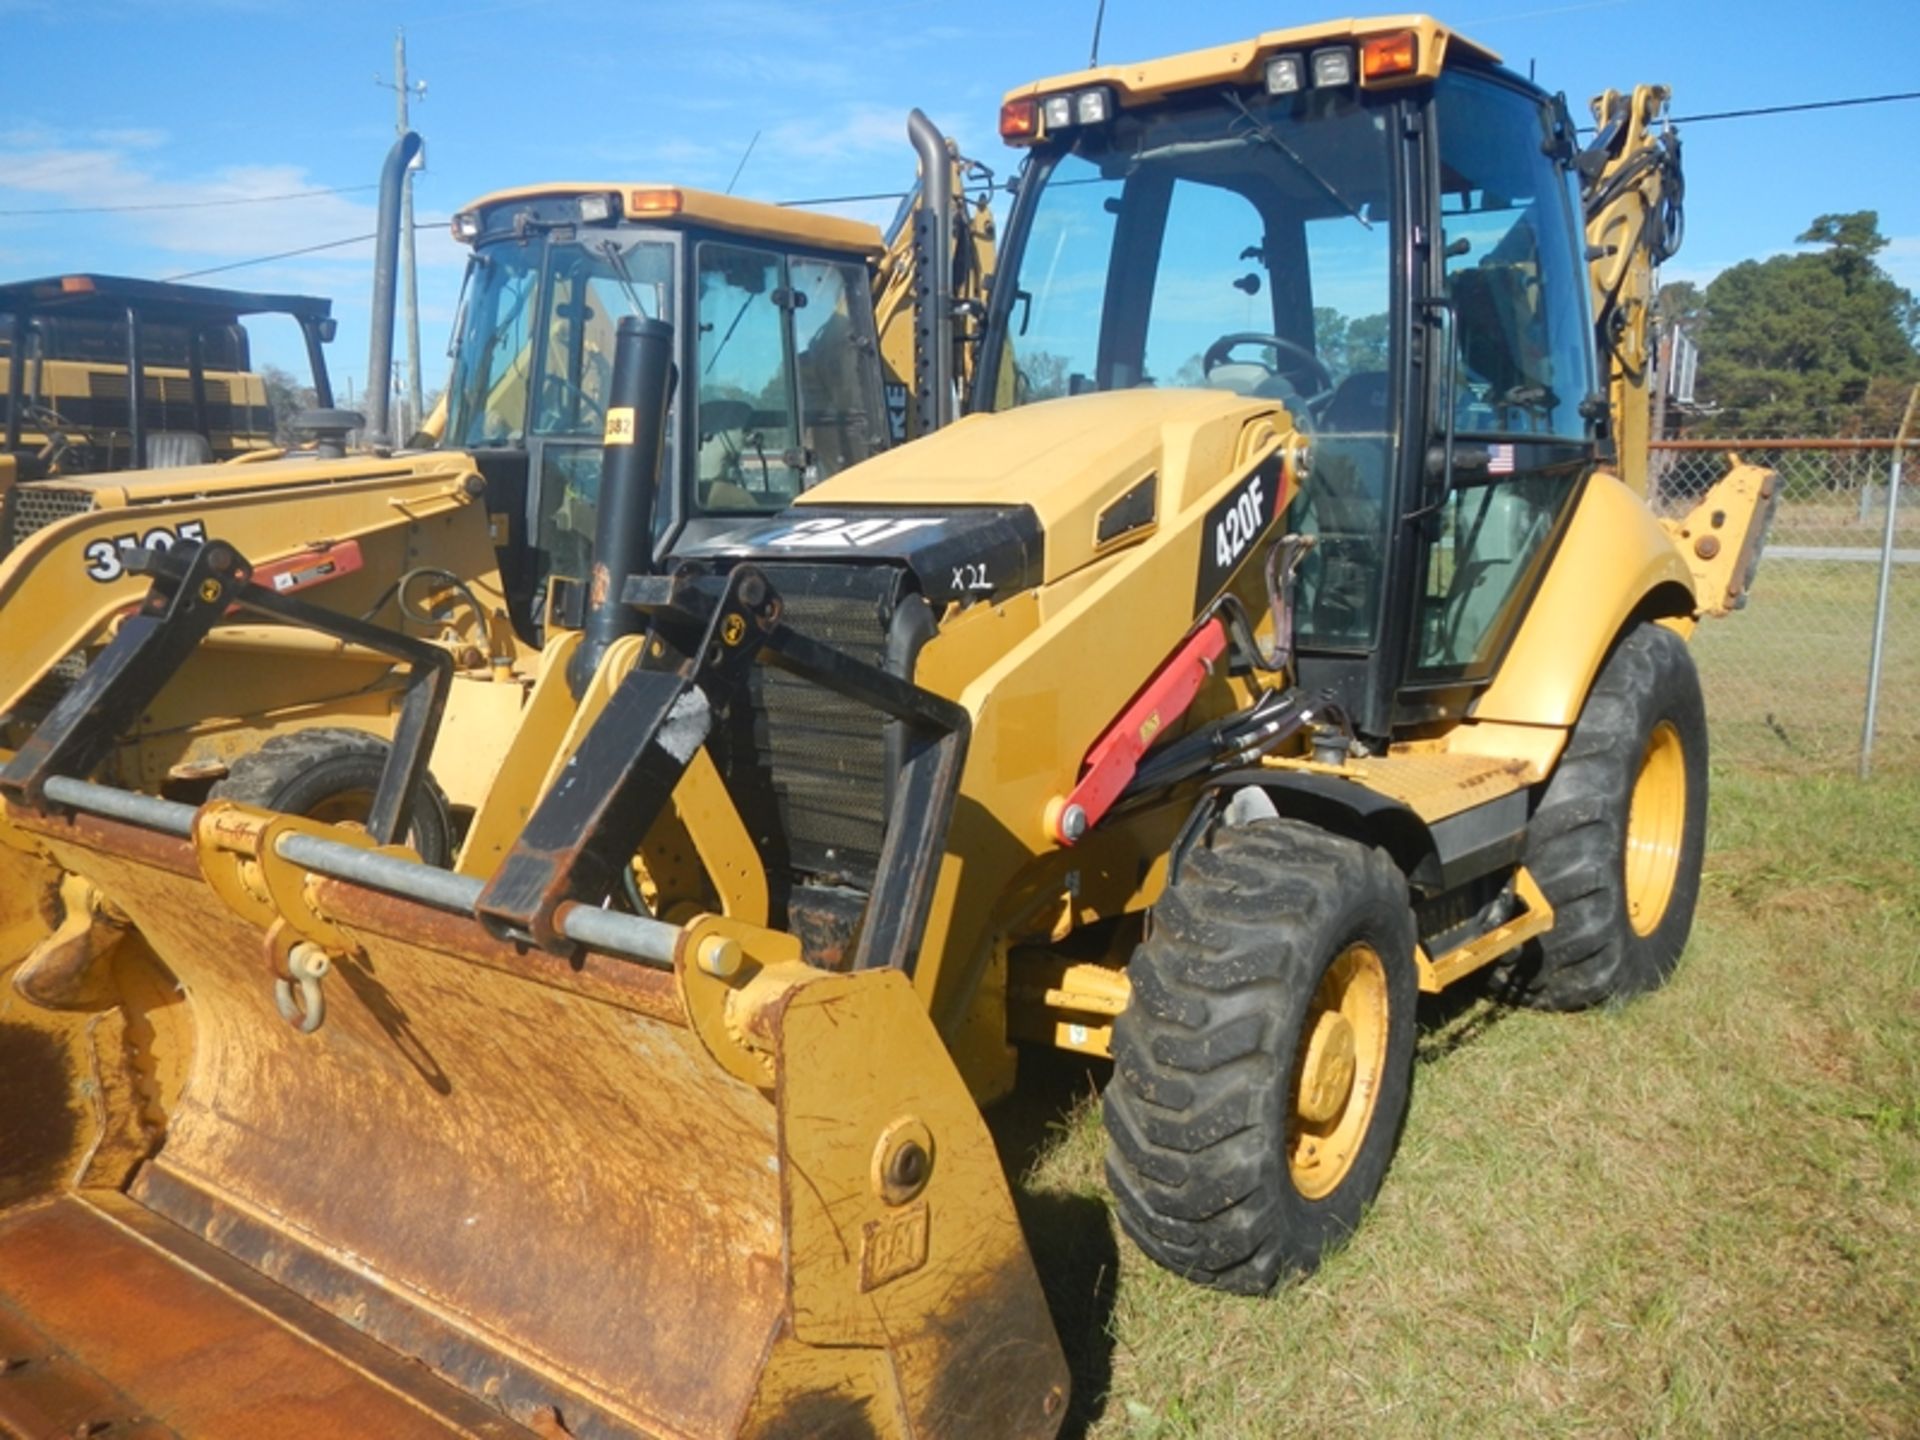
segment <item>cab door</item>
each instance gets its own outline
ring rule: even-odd
[[[1421,510],[1413,618],[1396,718],[1401,725],[1457,716],[1493,675],[1534,593],[1597,453],[1594,357],[1569,123],[1563,106],[1491,74],[1454,71],[1437,81],[1432,109],[1436,170],[1432,285],[1442,300],[1444,346],[1433,380],[1428,492]]]

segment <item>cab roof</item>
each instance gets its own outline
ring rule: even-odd
[[[570,182],[559,181],[492,191],[462,208],[466,211],[482,211],[521,200],[599,194],[619,196],[623,214],[629,220],[670,226],[689,223],[770,239],[801,243],[825,249],[879,255],[886,247],[879,228],[863,222],[683,186],[627,181]],[[667,203],[663,197],[677,197],[677,204]]]
[[[1140,63],[1095,67],[1039,80],[1006,93],[1007,103],[1094,85],[1111,86],[1120,106],[1136,105],[1185,90],[1212,84],[1252,85],[1262,83],[1264,61],[1274,53],[1310,49],[1318,45],[1350,43],[1411,30],[1416,38],[1416,72],[1395,79],[1401,84],[1433,79],[1452,56],[1463,54],[1486,63],[1500,64],[1500,56],[1421,13],[1365,18],[1347,18],[1270,31],[1240,42],[1181,53]]]
[[[258,293],[89,273],[78,273],[0,284],[0,313],[53,314],[121,320],[132,307],[147,321],[204,326],[233,323],[241,316],[282,312],[302,320],[324,320],[331,314],[331,301],[318,297]]]

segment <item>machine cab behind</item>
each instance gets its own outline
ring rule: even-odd
[[[458,321],[444,446],[471,451],[486,478],[517,628],[530,637],[543,633],[549,606],[569,593],[553,579],[585,579],[591,550],[616,326],[629,313],[675,325],[678,375],[655,525],[656,553],[757,514],[777,512],[819,481],[885,448],[893,434],[881,382],[871,294],[872,264],[884,246],[873,226],[688,189],[610,185],[539,187],[488,196],[455,218],[455,234],[475,250]]]

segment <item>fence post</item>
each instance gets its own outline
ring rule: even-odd
[[[1886,617],[1890,598],[1890,585],[1896,536],[1896,523],[1902,480],[1904,450],[1920,399],[1920,383],[1911,391],[1892,453],[1880,566],[1858,776],[1863,780],[1870,778],[1880,685],[1883,666]]]

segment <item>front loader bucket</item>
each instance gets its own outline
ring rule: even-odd
[[[668,967],[583,948],[573,961],[491,937],[472,916],[346,879],[302,875],[302,894],[346,942],[332,968],[284,1015],[269,936],[223,901],[209,839],[225,807],[211,807],[187,838],[83,812],[66,819],[16,812],[57,864],[108,894],[183,988],[193,1022],[185,1086],[123,1195],[82,1190],[55,1205],[87,1204],[172,1276],[204,1277],[363,1379],[451,1433],[598,1436],[1050,1436],[1065,1407],[1065,1368],[986,1128],[903,973],[833,974],[792,965],[773,1002],[723,1017],[753,1032],[754,1047],[730,1044],[684,943]],[[30,1206],[0,1216],[0,1290],[72,1365],[111,1382],[139,1360],[123,1327],[102,1339],[86,1298],[33,1264],[27,1231],[53,1214]],[[266,1408],[224,1430],[204,1416],[181,1434],[334,1434]],[[271,1388],[279,1371],[249,1362],[227,1385]]]

